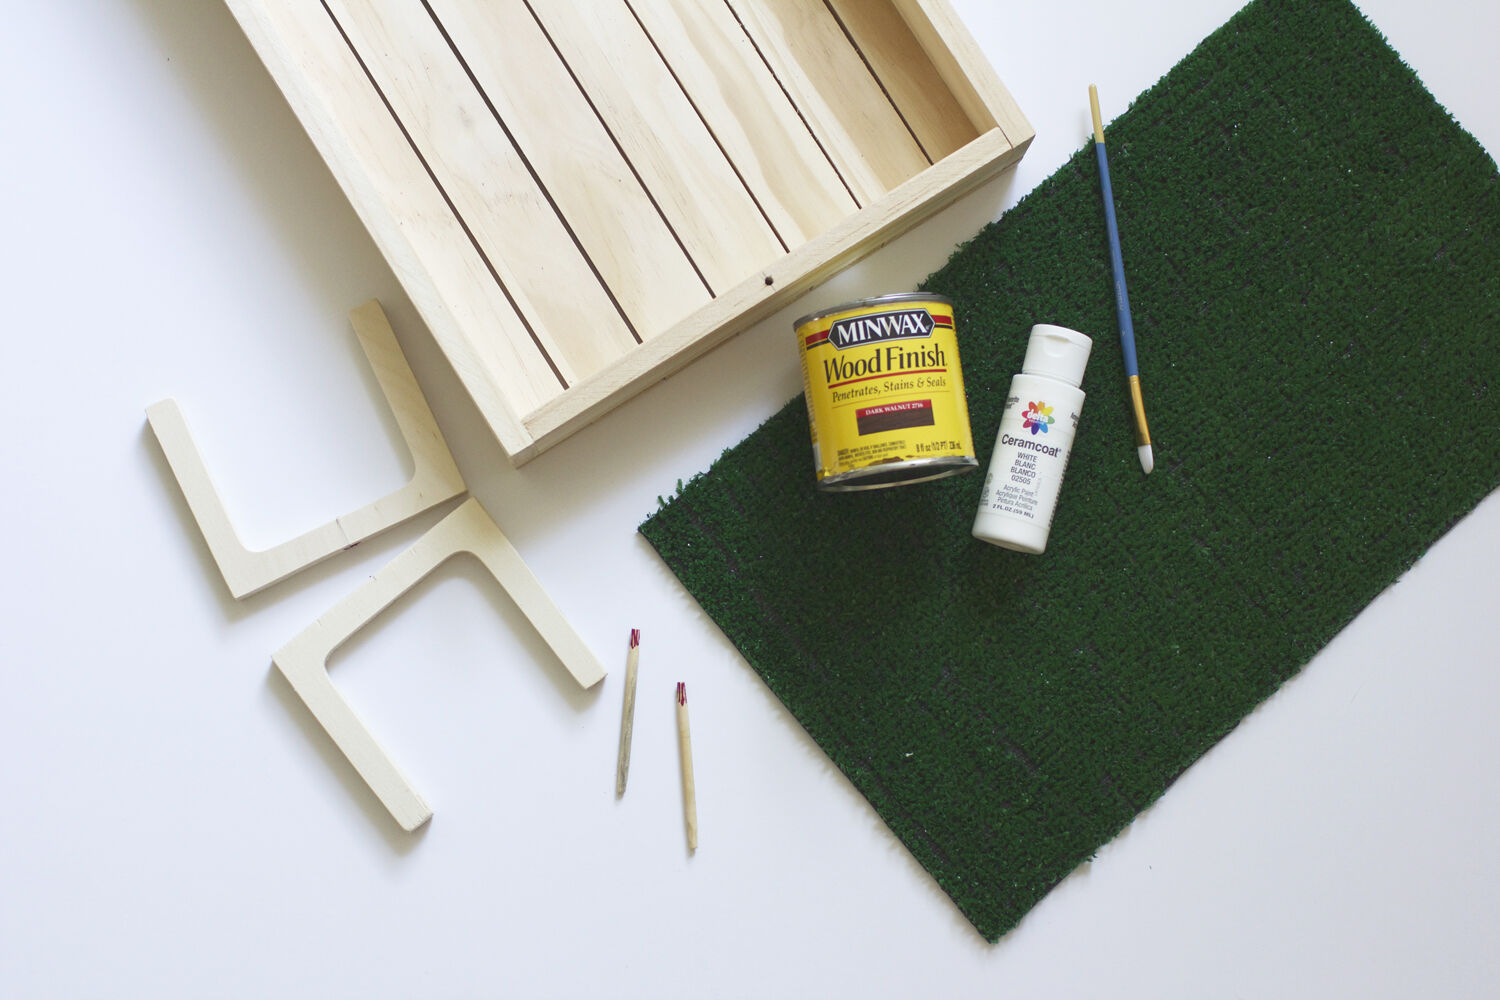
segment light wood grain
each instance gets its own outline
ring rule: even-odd
[[[471,232],[545,352],[568,384],[606,366],[637,342],[625,319],[490,110],[422,5],[408,0],[325,0],[337,23],[364,62],[382,96],[431,169],[465,227]]]
[[[503,446],[510,452],[531,445],[520,416],[565,388],[490,271],[489,265],[455,215],[321,4],[298,0],[227,0],[228,5],[290,104]]]
[[[374,300],[352,311],[349,317],[414,462],[413,476],[405,485],[384,497],[286,542],[260,551],[244,546],[208,473],[203,458],[175,401],[168,398],[147,408],[147,418],[227,586],[234,598],[244,598],[464,492],[466,487],[411,369],[379,304]]]
[[[937,161],[977,137],[979,132],[899,13],[890,3],[865,0],[828,0],[831,7],[929,160]]]
[[[889,0],[931,61],[948,89],[964,110],[968,118],[981,130],[996,126],[1016,146],[1024,148],[1034,135],[1034,131],[967,29],[945,0]]]
[[[804,0],[729,0],[730,5],[841,175],[862,203],[869,203],[924,170],[930,163],[861,57],[825,5]]]
[[[929,214],[1017,159],[1031,141],[1031,128],[944,0],[867,0],[895,10],[950,95],[980,132],[978,138],[886,191],[886,181],[847,186],[830,160],[895,162],[894,148],[918,146],[826,4],[812,0],[694,0],[578,0],[562,14],[559,0],[316,0],[227,0],[409,292],[513,464],[523,463]],[[757,253],[726,236],[718,265],[706,254],[698,266],[715,295],[673,322],[632,332],[615,304],[579,246],[536,237],[522,219],[547,198],[503,182],[513,153],[494,139],[486,93],[474,85],[453,47],[481,62],[498,58],[462,17],[449,49],[427,8],[465,12],[473,19],[513,15],[519,1],[537,22],[588,28],[543,39],[570,82],[604,95],[610,78],[625,80],[631,93],[616,106],[600,97],[593,108],[607,136],[611,121],[673,105],[670,128],[693,130],[680,105],[686,99],[789,250],[722,289],[714,278],[742,269]],[[662,153],[627,147],[622,124],[618,144],[669,224],[677,208],[646,165]],[[676,186],[680,200],[714,218],[722,176],[707,181],[690,164]],[[578,54],[618,28],[623,50],[570,74],[561,53]],[[851,105],[879,109],[871,88],[887,106],[886,122],[867,131],[842,116]],[[622,3],[669,71],[664,78],[623,18]],[[902,48],[893,17],[876,12],[894,54]],[[807,124],[846,135],[820,148]],[[676,87],[642,97],[635,93],[637,69],[650,87]],[[702,245],[683,223],[682,247]],[[452,160],[424,161],[428,148]],[[863,97],[847,93],[863,77]],[[530,67],[546,50],[517,61]]]
[[[602,680],[605,672],[478,501],[471,497],[342,601],[273,654],[273,663],[403,830],[414,830],[431,818],[432,810],[331,682],[326,668],[331,653],[449,558],[461,553],[474,554],[513,600],[579,685],[587,689]]]
[[[795,248],[860,207],[727,6],[718,0],[628,0],[629,4],[699,114],[766,212],[788,247]]]
[[[594,108],[714,291],[722,291],[773,261],[786,250],[762,211],[624,0],[527,0],[531,8]]]
[[[645,344],[619,364],[573,387],[566,395],[541,406],[527,418],[526,427],[536,443],[530,450],[511,457],[522,462],[597,419],[601,415],[694,359],[743,327],[769,316],[839,270],[921,220],[921,213],[940,209],[1019,160],[1030,142],[1016,147],[997,129],[992,129],[877,202],[782,258],[761,277],[742,283],[661,336]]]
[[[585,254],[642,339],[672,324],[711,298],[711,291],[538,24],[524,0],[426,0],[434,16],[453,43],[481,91],[485,104],[494,110]],[[400,1],[382,0],[381,7],[395,8]],[[447,160],[446,148],[435,154]]]

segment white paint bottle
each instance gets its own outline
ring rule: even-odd
[[[1080,387],[1092,343],[1089,337],[1064,327],[1039,323],[1032,328],[1022,370],[1011,382],[972,531],[975,538],[1009,549],[1034,554],[1044,552],[1085,396]]]

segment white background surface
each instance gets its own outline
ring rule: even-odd
[[[300,127],[221,3],[179,1],[9,3],[0,49],[6,343],[4,628],[0,633],[0,997],[923,996],[1307,997],[1492,996],[1500,970],[1500,745],[1495,732],[1500,499],[1491,497],[1116,841],[1053,892],[998,946],[985,943],[697,608],[634,528],[657,502],[800,391],[789,320],[818,305],[912,286],[1087,141],[1087,83],[1099,84],[1108,120],[1238,8],[1237,2],[954,2],[1039,134],[1019,168],[526,466],[510,469]],[[383,301],[471,485],[612,675],[596,690],[580,693],[498,589],[463,563],[451,564],[333,659],[334,679],[437,812],[423,832],[402,835],[270,667],[270,654],[435,522],[429,514],[241,604],[229,598],[143,419],[149,402],[178,398],[243,536],[266,546],[396,487],[408,474],[398,435],[343,315],[374,295]],[[1436,95],[1492,152],[1500,148],[1493,5],[1379,0],[1363,7]],[[671,702],[675,681],[687,680],[693,711],[702,847],[685,852]],[[643,629],[641,690],[629,793],[616,801],[613,779],[626,639]]]

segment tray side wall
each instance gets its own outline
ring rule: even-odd
[[[547,400],[533,387],[549,369],[540,352],[526,352],[526,336],[474,340],[465,331],[519,326],[519,318],[490,280],[487,268],[390,118],[358,113],[371,105],[363,74],[342,40],[328,37],[334,30],[319,4],[296,0],[224,0],[229,9],[428,326],[442,350],[507,454],[523,453],[534,444],[520,417]],[[404,205],[411,225],[388,210],[393,201]],[[532,372],[535,378],[505,378],[505,372]]]
[[[563,440],[638,393],[680,369],[738,331],[771,314],[1021,160],[1034,137],[1034,130],[960,19],[945,0],[889,0],[970,121],[991,126],[977,138],[871,204],[729,292],[606,371],[571,388],[524,418],[535,445],[509,457],[518,466]]]
[[[1030,132],[1018,146],[996,127],[883,198],[776,263],[761,276],[751,278],[599,375],[576,385],[526,418],[526,427],[536,444],[510,457],[519,466],[584,427],[633,396],[681,368],[743,328],[761,320],[1017,162],[1031,142]]]

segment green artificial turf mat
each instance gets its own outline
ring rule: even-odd
[[[923,287],[953,298],[981,471],[987,465],[1005,391],[1033,322],[1065,324],[1094,336],[1081,424],[1047,553],[1037,558],[984,545],[969,536],[983,473],[868,493],[821,494],[814,489],[807,417],[800,396],[654,514],[640,530],[753,667],[987,939],[996,940],[1309,659],[1500,480],[1500,184],[1493,161],[1440,108],[1369,23],[1349,3],[1255,0],[1108,126],[1107,139],[1157,471],[1143,477],[1132,439],[1092,143],[995,224],[988,226]]]

